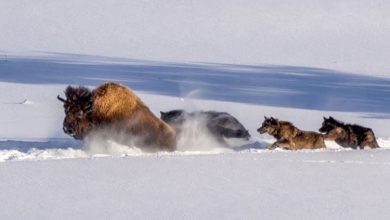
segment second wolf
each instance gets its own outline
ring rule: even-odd
[[[324,120],[322,126],[318,131],[325,133],[325,138],[329,140],[334,140],[338,144],[343,147],[349,147],[355,149],[359,148],[362,149],[366,146],[373,148],[378,148],[379,146],[377,142],[373,131],[369,128],[354,124],[346,124],[337,120],[332,117],[326,118],[324,116]]]

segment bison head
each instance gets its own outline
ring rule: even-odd
[[[186,118],[187,114],[184,110],[171,110],[173,111],[165,112],[160,111],[161,117],[160,115],[160,119],[169,124],[175,126],[179,126],[183,124]]]
[[[65,91],[66,100],[57,95],[58,100],[64,103],[65,117],[63,124],[63,129],[65,133],[77,139],[83,139],[92,128],[92,122],[91,118],[93,101],[92,98],[92,92],[88,88],[82,87],[74,87],[68,86]]]

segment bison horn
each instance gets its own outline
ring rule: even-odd
[[[60,96],[59,94],[57,97],[58,100],[65,103],[67,101],[61,97]]]

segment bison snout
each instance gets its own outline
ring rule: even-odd
[[[249,140],[251,136],[250,135],[248,130],[245,130],[243,136],[246,140]]]
[[[246,131],[245,140],[250,140],[251,136],[248,131]]]
[[[63,131],[67,134],[71,135],[75,133],[75,130],[72,128],[70,128],[66,126],[64,126],[63,129]]]

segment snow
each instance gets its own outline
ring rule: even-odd
[[[387,184],[390,180],[389,169],[389,154],[387,150],[364,151],[351,151],[337,152],[305,152],[241,153],[210,155],[158,155],[118,158],[100,158],[28,162],[18,162],[0,163],[0,171],[2,175],[0,200],[8,202],[2,203],[0,218],[6,219],[151,219],[313,219],[387,219],[389,213],[389,197]]]
[[[241,1],[217,0],[150,2],[142,0],[113,2],[105,0],[70,1],[0,1],[0,26],[2,30],[0,37],[0,190],[0,219],[362,219],[387,219],[389,215],[390,192],[388,188],[390,160],[390,69],[386,58],[389,57],[389,2],[381,0],[313,1],[305,0],[297,4],[282,0]],[[121,83],[133,89],[158,117],[160,111],[183,109],[188,111],[207,110],[225,111],[236,117],[249,131],[252,137],[249,141],[229,140],[230,147],[226,148],[212,141],[195,121],[180,138],[177,152],[146,153],[135,147],[123,146],[111,140],[105,141],[95,139],[84,142],[74,140],[62,132],[63,106],[56,98],[69,85],[83,85],[93,88],[106,81]],[[358,150],[342,148],[332,141],[326,141],[327,149],[293,151],[265,149],[275,140],[268,135],[261,135],[256,131],[266,115],[293,122],[299,129],[318,131],[324,116],[331,116],[348,123],[360,124],[373,129],[381,148]]]
[[[38,56],[13,56],[0,65],[0,107],[1,112],[0,145],[1,201],[5,201],[0,210],[0,219],[62,219],[77,218],[130,219],[134,218],[181,219],[253,219],[264,218],[279,219],[283,218],[296,219],[308,218],[325,219],[385,219],[390,213],[387,208],[389,195],[386,185],[390,179],[387,170],[390,165],[390,146],[387,77],[360,75],[323,69],[297,68],[293,67],[208,64],[168,63],[89,56],[47,54]],[[178,150],[174,152],[145,153],[136,147],[131,148],[109,141],[93,141],[85,143],[71,139],[63,133],[61,127],[64,115],[62,105],[56,98],[68,84],[83,84],[92,88],[106,80],[118,81],[134,89],[155,114],[173,109],[226,111],[238,118],[250,131],[252,138],[248,141],[229,141],[231,148],[224,148],[213,142],[193,124],[195,130],[188,133],[179,140]],[[322,116],[329,115],[347,122],[362,124],[374,129],[381,147],[377,150],[357,150],[345,149],[330,141],[326,141],[327,149],[323,150],[289,152],[279,149],[270,151],[264,148],[275,140],[267,135],[261,135],[256,132],[265,115],[291,121],[300,128],[306,130],[318,130],[322,122]],[[327,85],[318,91],[314,85]],[[323,103],[336,97],[339,101]]]

